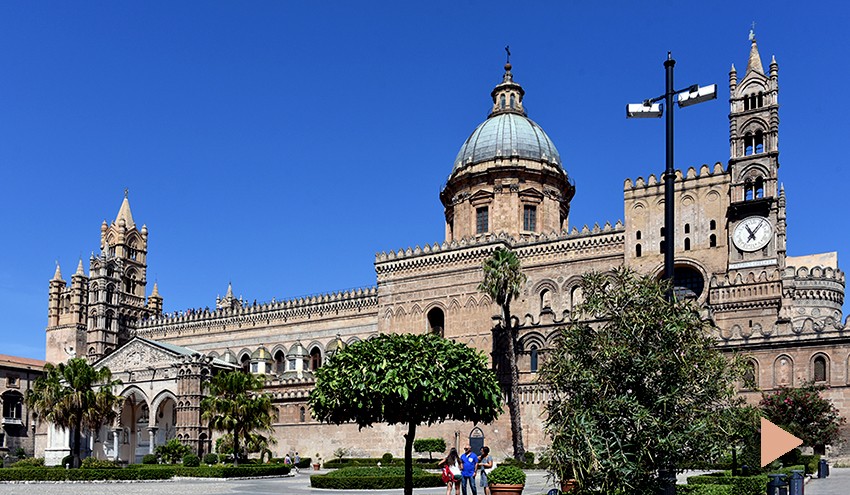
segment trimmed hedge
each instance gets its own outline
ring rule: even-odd
[[[61,481],[70,480],[74,481],[115,480],[150,480],[169,479],[175,476],[182,477],[230,478],[239,477],[276,476],[287,475],[290,471],[290,466],[276,465],[226,466],[211,466],[187,467],[176,465],[143,465],[135,464],[123,469],[74,469],[70,470],[49,468],[12,468],[0,470],[0,481]]]
[[[805,465],[805,470],[806,474],[813,474],[817,473],[818,466],[821,456],[819,455],[800,455],[798,463]]]
[[[377,466],[377,462],[381,462],[382,467],[404,467],[404,458],[393,458],[391,465],[386,463],[380,458],[352,458],[334,459],[326,461],[322,466],[327,469],[339,469],[347,467],[368,467]],[[414,458],[413,462],[414,468],[429,469],[439,469],[439,460],[430,460],[426,458]]]
[[[404,488],[404,469],[396,467],[381,468],[373,467],[348,467],[322,475],[314,475],[310,477],[311,487],[318,488],[344,490],[364,490],[395,489]],[[444,486],[439,473],[429,473],[415,467],[413,474],[413,488],[420,488],[437,487]]]
[[[713,474],[688,477],[687,481],[688,485],[726,485],[732,487],[732,492],[736,495],[765,495],[767,484],[769,479],[767,475],[746,476],[732,476],[725,473],[713,473]]]
[[[702,485],[676,485],[676,491],[677,495],[736,495],[733,491],[733,487],[730,485],[714,485],[704,484]]]

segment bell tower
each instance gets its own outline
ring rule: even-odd
[[[729,237],[729,269],[775,265],[784,267],[785,251],[785,202],[784,193],[778,183],[779,154],[778,145],[779,110],[778,97],[778,65],[774,57],[771,61],[768,74],[764,71],[754,32],[750,31],[750,50],[746,71],[740,82],[734,64],[729,74],[730,100],[730,152],[729,169],[731,178],[729,211],[727,217]]]
[[[89,302],[89,319],[86,355],[91,362],[97,361],[131,338],[134,333],[137,321],[155,312],[161,312],[161,298],[156,290],[151,296],[151,304],[146,304],[146,262],[148,230],[144,225],[139,229],[135,223],[130,208],[127,191],[115,220],[109,225],[105,220],[101,226],[100,254],[91,258]]]

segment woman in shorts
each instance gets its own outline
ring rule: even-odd
[[[455,495],[460,495],[460,488],[462,476],[461,475],[462,470],[460,458],[455,448],[451,448],[449,453],[446,458],[441,461],[437,465],[447,465],[451,472],[453,479],[448,481],[446,495],[451,495],[453,485],[455,489]]]
[[[481,449],[478,465],[480,486],[484,488],[484,495],[490,495],[490,492],[487,474],[493,467],[493,460],[491,456],[489,447],[483,446]]]

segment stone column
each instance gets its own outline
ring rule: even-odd
[[[158,427],[148,427],[149,439],[149,453],[152,454],[154,453],[155,445],[155,440]]]
[[[119,428],[113,428],[113,434],[114,432],[113,441],[113,447],[114,457],[113,461],[118,462],[120,459],[120,453],[119,449],[121,444],[120,441],[120,436],[122,432],[122,428],[118,427]]]

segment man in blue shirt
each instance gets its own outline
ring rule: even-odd
[[[476,466],[478,462],[478,457],[471,449],[469,445],[464,447],[464,453],[460,457],[462,464],[462,494],[467,495],[467,482],[470,483],[472,495],[477,495],[477,489],[475,481],[476,470]]]

